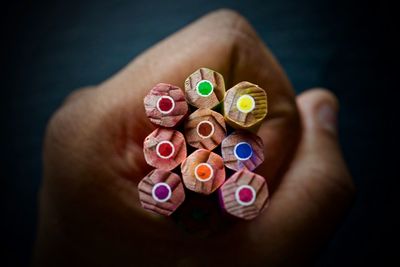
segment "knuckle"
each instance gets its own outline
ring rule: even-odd
[[[45,144],[44,142],[45,148],[45,152],[49,147],[50,145],[59,144],[61,140],[63,140],[64,133],[67,128],[68,127],[65,127],[67,119],[67,117],[64,106],[59,107],[50,118],[47,125],[45,133]]]
[[[78,100],[89,94],[95,90],[97,88],[94,86],[87,86],[89,87],[85,87],[77,89],[73,91],[67,96],[65,98],[63,102],[64,105]]]
[[[212,12],[206,16],[206,20],[211,20],[215,30],[217,29],[219,36],[234,37],[230,39],[233,41],[237,41],[237,37],[247,36],[253,38],[257,36],[253,28],[246,18],[242,15],[236,11],[231,9],[224,8]]]
[[[238,12],[232,9],[228,8],[222,8],[212,12],[210,13],[213,14],[218,17],[223,17],[231,20],[234,21],[241,19],[244,19],[244,17]]]
[[[330,90],[326,88],[320,87],[310,88],[310,92],[312,92],[319,98],[329,98],[335,101],[337,101],[337,98],[335,94]]]
[[[233,10],[229,9],[219,9],[221,10],[214,11],[207,15],[206,15],[201,24],[201,31],[207,34],[208,47],[225,55],[235,64],[243,57],[249,55],[255,55],[254,51],[260,49],[264,44],[245,17]],[[236,67],[230,66],[228,71],[232,71]]]
[[[306,106],[307,107],[317,107],[316,103],[322,103],[327,102],[331,103],[333,107],[337,110],[339,109],[339,103],[338,99],[333,92],[327,89],[323,88],[312,88],[308,90],[307,90],[299,95],[298,98],[298,102],[300,105],[300,107]]]
[[[65,145],[70,140],[74,140],[81,127],[78,127],[78,122],[82,119],[82,114],[84,114],[84,109],[88,106],[85,102],[87,100],[87,96],[91,95],[96,87],[87,87],[75,90],[67,96],[62,104],[53,114],[48,121],[47,126],[45,132],[45,140],[44,144],[46,149],[50,146],[58,145],[56,146]]]

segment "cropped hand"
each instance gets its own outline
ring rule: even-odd
[[[121,71],[99,85],[78,90],[68,97],[49,122],[44,144],[44,177],[40,195],[40,219],[34,261],[37,266],[215,266],[250,266],[297,266],[308,264],[334,230],[351,201],[353,186],[337,141],[336,116],[338,105],[336,98],[326,90],[314,89],[296,97],[283,70],[246,20],[233,11],[221,10],[209,14],[162,41],[140,55]],[[214,232],[203,235],[185,231],[180,224],[170,218],[151,214],[141,208],[136,185],[151,169],[144,160],[142,148],[144,138],[155,128],[144,115],[143,98],[154,85],[160,82],[182,86],[186,77],[200,67],[212,68],[222,74],[228,89],[240,81],[250,81],[265,89],[268,96],[268,116],[258,132],[265,144],[265,163],[256,170],[267,180],[270,191],[270,202],[266,211],[252,221],[235,221],[225,225],[222,217],[213,219],[220,227]]]

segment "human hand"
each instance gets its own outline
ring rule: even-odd
[[[40,217],[35,259],[36,266],[126,266],[179,265],[185,266],[222,265],[302,265],[308,262],[333,230],[350,202],[353,189],[351,178],[344,163],[337,140],[335,122],[338,101],[325,90],[312,90],[296,97],[282,69],[245,19],[231,11],[223,10],[209,14],[147,50],[121,71],[100,85],[74,92],[52,118],[47,129],[44,148],[44,178],[40,196]],[[142,147],[144,138],[155,128],[144,115],[143,98],[156,83],[163,82],[182,86],[185,78],[200,66],[216,70],[224,76],[227,88],[245,79],[267,90],[269,113],[259,132],[265,144],[265,163],[256,171],[266,177],[271,193],[270,204],[263,214],[251,221],[237,221],[225,225],[223,217],[215,219],[221,228],[205,237],[186,232],[170,218],[153,215],[141,208],[137,192],[137,184],[151,169],[144,161]]]

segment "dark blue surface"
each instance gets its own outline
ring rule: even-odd
[[[1,236],[6,248],[6,255],[3,261],[13,266],[28,263],[35,234],[37,214],[37,194],[41,179],[41,149],[43,135],[47,121],[66,95],[76,88],[99,83],[121,68],[142,51],[210,10],[222,7],[234,8],[247,17],[281,62],[298,93],[312,86],[326,86],[338,95],[341,104],[340,119],[340,136],[344,152],[358,189],[358,196],[354,207],[332,241],[323,251],[318,266],[357,266],[380,262],[381,267],[392,254],[387,242],[394,241],[395,224],[392,215],[398,208],[396,195],[398,174],[396,170],[398,154],[395,145],[399,132],[396,127],[397,116],[398,84],[394,81],[398,75],[394,57],[396,48],[392,39],[399,34],[395,29],[393,18],[394,9],[384,2],[317,0],[302,1],[294,0],[268,1],[198,1],[191,3],[187,1],[134,1],[111,0],[101,1],[53,1],[48,3],[29,1],[15,3],[1,11],[5,37],[2,43],[2,80],[1,115],[2,231]]]
[[[235,147],[235,153],[239,159],[245,159],[249,158],[252,154],[252,147],[247,143],[240,143],[236,146]]]

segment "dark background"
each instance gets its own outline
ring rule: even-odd
[[[395,38],[398,33],[394,24],[395,8],[384,2],[316,0],[303,1],[293,0],[269,1],[160,1],[125,1],[110,0],[106,1],[53,1],[49,2],[23,1],[1,6],[2,29],[1,52],[1,214],[1,234],[3,256],[0,265],[28,265],[34,240],[37,215],[37,195],[41,180],[41,145],[46,123],[65,96],[75,88],[99,83],[114,73],[145,49],[209,11],[222,7],[230,7],[240,12],[249,20],[283,65],[297,92],[316,86],[324,86],[335,92],[341,102],[340,121],[340,137],[345,155],[358,190],[357,198],[354,206],[332,240],[323,250],[317,266],[357,266],[375,264],[382,266],[389,266],[389,259],[395,256],[397,224],[392,215],[399,211],[396,194],[399,176],[395,171],[398,158],[395,139],[400,134],[396,127],[399,95],[396,80],[398,72]]]

